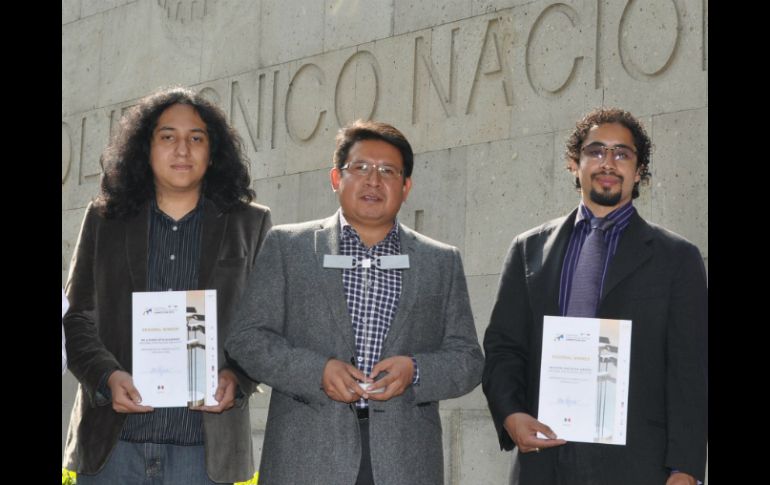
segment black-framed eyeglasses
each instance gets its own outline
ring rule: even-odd
[[[346,164],[339,169],[342,170],[346,170],[353,175],[363,177],[367,177],[374,171],[378,172],[381,178],[385,180],[392,180],[401,177],[403,170],[388,164],[382,164],[378,165],[367,161],[355,161]]]
[[[612,160],[619,163],[627,162],[635,160],[637,153],[631,148],[624,145],[608,146],[598,143],[592,143],[581,148],[581,154],[588,159],[594,161],[604,161],[607,157],[607,152],[612,151]]]

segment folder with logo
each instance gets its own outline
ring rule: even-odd
[[[547,425],[562,439],[569,441],[625,445],[632,321],[628,320],[544,316],[538,420]]]
[[[189,291],[133,292],[132,373],[134,384],[142,396],[142,404],[157,407],[189,407],[218,404],[214,397],[218,383],[217,314],[216,290],[193,290]]]

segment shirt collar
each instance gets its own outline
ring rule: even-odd
[[[194,209],[189,212],[183,217],[177,221],[174,220],[160,209],[158,205],[155,197],[151,197],[151,208],[153,212],[156,216],[160,216],[163,220],[167,220],[173,223],[180,224],[186,222],[197,214],[202,212],[204,204],[205,197],[201,194],[197,203]]]
[[[631,200],[628,203],[614,210],[605,216],[605,219],[613,220],[616,222],[616,226],[621,225],[627,221],[635,211]],[[589,221],[595,216],[585,204],[582,200],[579,205],[578,212],[575,219],[575,226],[584,221]]]
[[[340,223],[340,236],[342,239],[354,236],[360,240],[360,237],[354,227],[347,222],[341,209],[338,210]],[[375,246],[380,244],[385,241],[391,239],[396,242],[400,242],[399,231],[399,226],[397,218],[395,218],[393,226],[382,241],[378,242]]]

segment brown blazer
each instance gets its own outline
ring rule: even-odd
[[[100,378],[111,369],[132,370],[132,334],[131,313],[132,291],[146,291],[149,203],[130,220],[104,219],[90,203],[86,210],[78,242],[73,255],[67,286],[67,296],[71,306],[63,321],[70,370],[80,383],[71,415],[63,466],[85,474],[94,474],[103,467],[118,439],[126,415],[114,412],[108,401],[96,391]],[[220,368],[227,366],[223,350],[234,311],[265,235],[271,226],[268,207],[252,204],[243,210],[223,214],[212,200],[206,199],[204,206],[201,255],[198,289],[217,289],[219,357]],[[254,473],[254,468],[248,402],[248,396],[255,390],[255,383],[236,371],[244,398],[236,400],[235,407],[221,414],[203,413],[207,471],[211,479],[218,482],[247,481]]]

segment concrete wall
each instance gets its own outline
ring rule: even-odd
[[[124,109],[157,87],[177,83],[189,85],[222,106],[247,143],[257,200],[271,207],[275,224],[328,216],[337,206],[327,178],[336,129],[357,117],[370,117],[392,123],[407,135],[416,151],[414,189],[398,217],[409,226],[461,248],[479,336],[487,326],[502,261],[512,236],[547,219],[564,214],[579,202],[562,156],[565,137],[579,116],[598,105],[620,106],[641,117],[653,139],[652,182],[635,203],[642,215],[691,239],[708,261],[708,16],[706,0],[534,0],[254,0],[62,0],[62,279],[64,283],[85,205],[97,190],[100,154]],[[501,452],[479,387],[468,396],[442,403],[447,484],[505,483],[512,455]],[[269,392],[253,400],[254,434],[258,460]],[[67,426],[75,381],[69,374],[62,381],[62,440]]]

